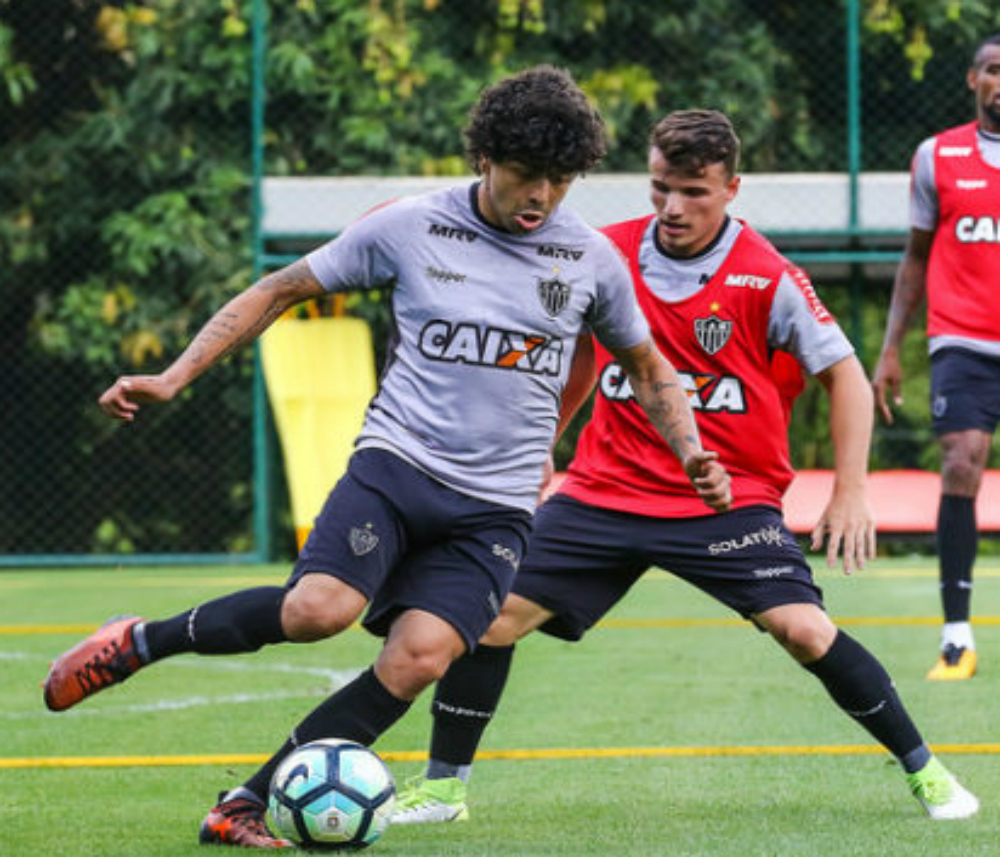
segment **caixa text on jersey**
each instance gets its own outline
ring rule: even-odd
[[[421,354],[431,360],[512,370],[534,374],[556,376],[561,373],[564,345],[562,340],[549,338],[543,335],[483,326],[468,322],[454,323],[443,320],[432,320],[423,327],[418,341]]]

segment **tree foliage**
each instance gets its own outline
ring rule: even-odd
[[[155,371],[179,351],[212,310],[249,281],[251,0],[0,0],[0,335],[3,490],[0,494],[0,551],[232,549],[249,545],[249,355],[243,354],[209,375],[176,404],[145,417],[147,430],[125,437],[97,415],[92,400],[119,372]],[[506,73],[543,60],[568,67],[602,109],[613,141],[606,170],[642,170],[649,125],[669,108],[696,106],[718,107],[734,117],[745,144],[746,170],[843,170],[846,141],[845,5],[790,0],[715,0],[638,3],[627,0],[292,0],[269,4],[265,169],[275,175],[388,174],[450,175],[466,171],[460,131],[480,88]],[[995,4],[972,0],[866,0],[863,5],[865,168],[902,170],[918,138],[969,113],[958,78],[973,44],[1000,24]],[[137,497],[135,471],[150,475]]]

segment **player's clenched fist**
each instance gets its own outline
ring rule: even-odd
[[[731,481],[729,474],[719,461],[717,452],[702,451],[689,456],[683,464],[689,479],[703,501],[712,509],[720,512],[727,511],[732,504]]]
[[[102,410],[111,417],[126,421],[133,421],[141,403],[164,402],[172,399],[176,391],[160,375],[140,376],[121,377],[99,397],[98,403]]]

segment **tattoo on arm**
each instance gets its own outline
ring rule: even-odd
[[[224,308],[217,313],[198,334],[189,346],[188,359],[197,367],[223,360],[258,337],[292,305],[319,295],[323,291],[305,260],[300,260],[286,268],[266,276],[251,288],[259,294],[267,294],[267,302],[256,318],[244,318],[245,314],[229,308]],[[246,328],[241,332],[240,327],[245,324]],[[216,352],[221,343],[223,348]]]
[[[679,403],[670,399],[663,398],[662,393],[668,390],[676,390],[675,395],[684,395],[678,384],[660,381],[649,384],[649,390],[653,395],[647,398],[643,405],[649,419],[681,462],[693,450],[700,449],[700,441],[696,433],[691,432],[693,426],[686,409],[679,407]]]
[[[226,347],[219,356],[219,360],[224,359],[234,352],[255,339],[265,330],[283,313],[285,308],[279,305],[277,301],[272,300],[257,319],[252,322],[249,327]]]
[[[668,365],[664,366],[651,339],[633,348],[615,355],[626,370],[632,385],[636,398],[654,427],[670,447],[679,460],[683,462],[687,456],[702,449],[686,392],[676,374]]]

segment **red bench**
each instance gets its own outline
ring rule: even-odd
[[[869,497],[880,533],[907,534],[932,534],[936,529],[940,487],[939,473],[916,470],[885,470],[870,473],[868,483]],[[834,475],[830,470],[804,470],[798,472],[784,499],[785,519],[788,526],[794,533],[809,533],[815,525],[829,497]],[[977,503],[977,518],[979,529],[984,532],[1000,532],[1000,471],[986,471]]]
[[[936,531],[940,478],[938,473],[916,470],[886,470],[869,473],[869,499],[874,511],[879,533],[889,534],[928,534]],[[833,472],[829,470],[803,470],[798,472],[784,499],[785,520],[790,530],[798,534],[808,534],[813,529],[829,498],[833,482]],[[984,475],[983,483],[977,502],[977,521],[981,532],[1000,532],[1000,470],[989,470]],[[557,488],[566,474],[556,472],[546,495]]]

